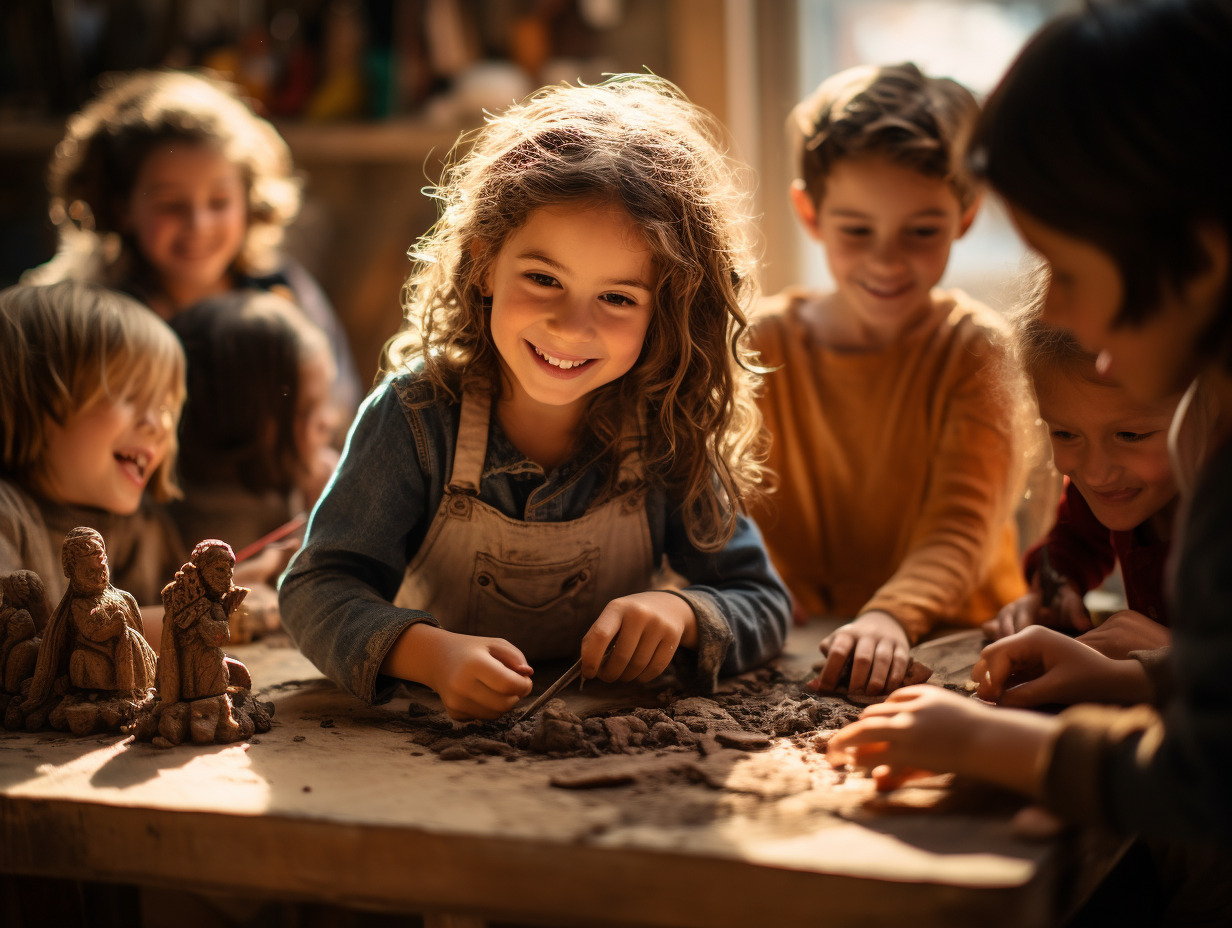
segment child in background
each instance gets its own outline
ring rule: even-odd
[[[1055,468],[1065,477],[1054,526],[1027,554],[1023,567],[1031,589],[984,626],[990,636],[1000,639],[1034,623],[1084,634],[1078,639],[1110,657],[1126,658],[1132,650],[1152,650],[1171,643],[1163,577],[1179,500],[1168,451],[1168,430],[1181,395],[1150,402],[1136,401],[1121,385],[1097,373],[1095,355],[1085,351],[1069,333],[1042,323],[1042,298],[1023,308],[1013,320],[1017,355],[1034,388],[1040,417],[1048,428]],[[1086,592],[1100,585],[1119,562],[1129,608],[1113,615],[1095,630],[1082,600]]]
[[[742,506],[758,482],[760,423],[735,338],[743,329],[754,267],[731,164],[715,146],[716,124],[667,82],[649,75],[618,75],[596,86],[550,87],[488,121],[441,185],[442,217],[421,245],[407,290],[410,327],[388,347],[392,375],[364,402],[338,467],[281,586],[282,620],[306,655],[339,684],[367,701],[386,693],[398,679],[428,684],[454,718],[498,717],[531,691],[532,660],[582,657],[584,676],[648,682],[684,650],[679,669],[703,683],[756,665],[781,650],[789,615],[788,599]],[[654,590],[653,577],[665,557],[688,584],[671,591]]]
[[[58,602],[67,587],[60,556],[64,536],[77,525],[93,528],[105,537],[114,585],[133,594],[145,615],[161,618],[160,591],[187,555],[168,516],[151,498],[164,501],[175,495],[176,426],[184,396],[184,355],[173,331],[136,301],[98,286],[67,281],[43,287],[18,285],[0,292],[0,434],[3,454],[0,460],[0,575],[26,568],[40,575],[50,603]]]
[[[250,589],[236,632],[237,639],[271,630],[279,625],[275,583],[298,544],[298,529],[263,546],[259,542],[302,522],[325,487],[339,458],[331,443],[337,425],[330,397],[336,370],[324,333],[284,297],[265,291],[248,289],[208,298],[172,318],[171,325],[182,341],[187,359],[188,396],[179,430],[182,497],[168,507],[186,543],[215,538],[226,541],[242,559],[235,567],[236,582]]]
[[[348,417],[358,405],[361,389],[345,334],[324,292],[305,270],[279,251],[284,231],[300,207],[300,185],[286,144],[271,124],[255,115],[228,85],[201,74],[171,71],[140,71],[115,77],[90,103],[69,119],[65,137],[57,146],[50,165],[51,214],[60,234],[59,252],[52,261],[25,274],[23,283],[44,284],[64,279],[88,280],[130,293],[167,320],[205,297],[251,287],[284,292],[329,336],[339,373],[335,399]]]
[[[170,324],[180,338],[186,353],[188,394],[179,430],[182,498],[169,507],[186,541],[218,537],[239,551],[313,507],[337,464],[337,455],[329,443],[336,427],[329,398],[336,372],[325,335],[282,296],[262,290],[234,291],[204,300],[173,318]]]
[[[1142,402],[1161,402],[1197,378],[1218,409],[1208,454],[1179,525],[1170,604],[1173,643],[1159,659],[1112,660],[1059,633],[1035,627],[989,645],[976,672],[984,697],[1005,700],[1024,686],[1009,686],[1010,675],[1034,678],[1036,700],[1090,698],[1159,705],[1124,708],[1080,705],[1055,716],[991,707],[928,685],[901,690],[834,737],[832,757],[874,767],[883,787],[891,787],[922,770],[952,771],[1000,784],[1034,797],[1062,817],[1130,834],[1171,839],[1227,857],[1232,844],[1232,799],[1227,775],[1232,763],[1232,629],[1232,374],[1232,187],[1227,182],[1228,136],[1210,134],[1210,120],[1232,95],[1226,52],[1232,45],[1232,8],[1223,0],[1139,0],[1093,6],[1050,22],[1029,42],[988,102],[972,151],[992,185],[1006,199],[1019,232],[1052,269],[1042,321],[1069,329],[1085,349],[1097,354],[1096,368]],[[1207,887],[1224,895],[1214,921],[1224,925],[1232,915],[1226,878]]]
[[[969,229],[979,205],[978,185],[962,165],[962,144],[979,113],[971,93],[952,81],[927,77],[911,64],[888,67],[859,67],[834,75],[794,109],[788,123],[799,174],[789,193],[804,230],[824,247],[836,290],[825,294],[790,290],[770,300],[751,337],[763,363],[771,368],[760,403],[772,440],[767,468],[778,476],[777,492],[753,509],[774,562],[796,600],[796,614],[856,616],[820,643],[827,660],[813,687],[833,691],[850,661],[850,692],[874,695],[897,688],[905,677],[910,646],[939,622],[980,623],[1023,592],[1012,517],[1018,493],[1018,400],[1004,349],[1005,328],[1000,316],[960,291],[934,290],[946,267],[952,243]]]

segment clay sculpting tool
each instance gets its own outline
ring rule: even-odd
[[[573,681],[581,676],[582,670],[582,660],[581,658],[572,666],[557,680],[550,686],[524,711],[517,717],[519,721],[531,717],[537,712],[554,696]],[[615,641],[608,645],[600,664],[600,669],[615,648]]]
[[[531,705],[518,716],[518,720],[526,719],[532,716],[537,712],[562,689],[582,675],[582,661],[580,657],[576,663],[542,693]]]

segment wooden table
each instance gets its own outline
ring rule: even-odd
[[[626,761],[654,775],[623,787],[571,791],[550,786],[550,777],[584,763],[624,762],[626,758],[556,759],[537,756],[447,762],[411,741],[405,699],[369,708],[331,685],[291,647],[256,643],[232,651],[250,666],[260,697],[276,704],[273,729],[247,744],[163,750],[116,735],[76,738],[54,733],[0,733],[0,872],[314,900],[366,909],[424,913],[426,924],[482,924],[485,919],[541,924],[702,928],[793,925],[962,925],[1052,925],[1101,878],[1120,851],[1114,842],[1084,833],[1031,841],[1012,833],[1015,800],[973,785],[936,784],[878,797],[865,777],[837,775],[809,747],[780,738],[766,751],[726,757],[731,789],[695,774],[688,764],[716,761],[682,753],[630,756]],[[943,680],[962,680],[978,651],[978,634],[966,633],[917,649]],[[795,765],[813,780],[790,795],[755,795],[739,786],[758,765]],[[795,629],[781,667],[805,674],[824,626]],[[602,684],[568,698],[604,699]]]

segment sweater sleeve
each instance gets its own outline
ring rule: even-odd
[[[1024,573],[1028,579],[1033,578],[1038,569],[1041,548],[1047,547],[1051,565],[1061,574],[1071,580],[1083,594],[1099,586],[1113,569],[1116,563],[1116,554],[1111,543],[1109,530],[1097,520],[1081,493],[1066,477],[1058,505],[1056,519],[1052,528],[1043,539],[1029,550],[1024,559]]]
[[[988,557],[1010,516],[1016,471],[1013,409],[1005,379],[1005,356],[1002,348],[982,333],[954,346],[936,400],[943,412],[938,442],[933,450],[925,498],[907,553],[892,576],[876,591],[860,612],[884,611],[894,616],[904,627],[913,643],[942,620],[956,615],[986,569]],[[924,453],[922,449],[904,449],[902,453]]]
[[[791,612],[788,592],[770,562],[757,527],[752,521],[740,515],[733,538],[718,552],[701,552],[689,542],[681,519],[669,515],[666,550],[671,567],[689,580],[687,586],[674,592],[689,602],[697,618],[699,639],[696,666],[689,669],[698,688],[712,690],[719,676],[741,673],[780,654],[786,638]]]
[[[353,694],[370,703],[393,689],[393,681],[379,676],[379,667],[396,639],[413,623],[435,621],[429,613],[394,606],[392,602],[427,520],[431,519],[423,456],[431,453],[429,444],[416,435],[395,391],[389,382],[368,397],[354,423],[333,481],[312,513],[303,544],[282,578],[279,598],[282,622],[300,649],[325,675]]]

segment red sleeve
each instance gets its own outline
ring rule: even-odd
[[[1040,549],[1046,545],[1053,568],[1072,581],[1082,593],[1098,587],[1112,571],[1116,563],[1116,555],[1111,543],[1110,532],[1095,516],[1079,491],[1065,478],[1053,527],[1041,541],[1029,549],[1024,559],[1024,574],[1029,582],[1037,571]]]

